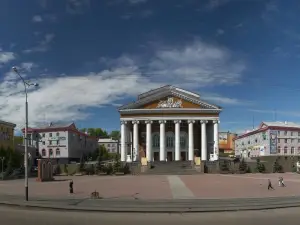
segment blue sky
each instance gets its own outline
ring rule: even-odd
[[[1,29],[0,42],[0,118],[17,123],[19,128],[24,125],[24,99],[22,82],[9,70],[15,64],[26,78],[41,85],[37,88],[29,88],[29,115],[30,125],[34,126],[44,122],[67,121],[74,120],[79,128],[86,127],[101,127],[110,130],[119,129],[119,117],[116,107],[135,99],[137,94],[166,84],[176,85],[182,88],[200,93],[201,97],[209,102],[218,104],[224,108],[221,117],[221,129],[240,132],[252,127],[253,116],[256,127],[262,121],[271,121],[275,120],[300,122],[300,106],[298,98],[300,77],[300,36],[299,17],[300,2],[296,0],[282,1],[244,0],[185,0],[100,0],[5,0],[0,2],[0,25]]]

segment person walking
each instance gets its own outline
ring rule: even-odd
[[[279,186],[282,187],[286,187],[285,183],[284,185],[283,177],[279,177]]]
[[[272,189],[273,190],[275,189],[273,187],[270,179],[268,179],[268,190]]]

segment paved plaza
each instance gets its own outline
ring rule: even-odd
[[[300,196],[300,175],[289,173],[283,174],[252,174],[234,175],[208,174],[179,176],[175,175],[139,176],[85,176],[63,177],[55,177],[56,181],[43,183],[37,182],[31,178],[29,182],[29,192],[30,196],[41,197],[69,197],[68,186],[70,178],[74,181],[74,196],[80,198],[89,197],[91,192],[97,190],[102,198],[131,199],[201,199],[205,198],[209,199],[214,198],[251,198],[268,197],[291,196]],[[20,195],[24,194],[24,180],[13,180],[11,181],[0,181],[0,194]],[[278,187],[278,177],[283,175],[287,188]],[[267,179],[271,179],[273,185],[275,190],[267,190]]]

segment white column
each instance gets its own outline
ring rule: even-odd
[[[207,160],[207,138],[206,129],[206,125],[208,121],[205,121],[204,120],[200,121],[201,123],[201,160]]]
[[[131,160],[136,161],[139,159],[139,144],[138,127],[139,121],[132,121],[133,125],[133,159]]]
[[[165,131],[165,125],[166,121],[165,120],[161,120],[159,121],[160,125],[160,161],[165,161],[166,159],[166,148]]]
[[[126,153],[126,126],[127,122],[125,121],[121,121],[121,161],[124,162],[126,161],[126,156],[127,158]]]
[[[188,148],[188,159],[189,161],[193,161],[194,159],[194,139],[193,126],[195,122],[194,120],[188,120],[188,133],[189,137],[188,141],[189,139]]]
[[[217,120],[213,121],[214,125],[214,160],[218,160],[219,158],[219,122],[220,121]]]
[[[152,136],[151,127],[152,121],[148,120],[150,121],[145,121],[146,125],[146,154],[147,160],[148,162],[153,161],[152,144]]]
[[[180,161],[180,125],[181,121],[180,120],[176,120],[174,121],[175,125],[175,161]]]

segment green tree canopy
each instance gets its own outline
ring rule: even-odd
[[[109,136],[114,139],[116,140],[120,139],[120,131],[116,130],[113,131],[112,130]]]
[[[109,136],[107,132],[108,131],[103,130],[105,129],[99,128],[83,128],[79,130],[82,132],[87,132],[90,136],[101,137],[107,137]]]

